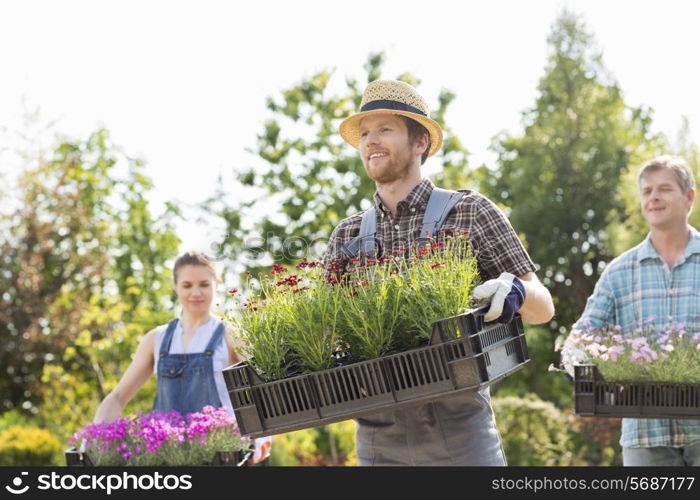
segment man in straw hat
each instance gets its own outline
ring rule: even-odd
[[[506,217],[489,199],[470,189],[454,192],[436,188],[430,180],[421,178],[420,167],[428,157],[438,152],[442,144],[442,129],[430,116],[427,104],[414,88],[404,82],[379,80],[370,83],[364,91],[360,112],[341,122],[340,133],[343,139],[359,151],[368,176],[376,182],[373,208],[342,220],[330,236],[325,262],[379,254],[388,255],[429,234],[434,234],[442,227],[455,227],[468,231],[475,250],[483,283],[474,290],[475,297],[491,302],[486,321],[510,322],[517,311],[529,323],[544,323],[552,318],[554,310],[550,294],[534,275],[535,267]],[[488,389],[464,393],[434,402],[358,419],[357,449],[359,465],[505,465],[506,461],[496,427]]]

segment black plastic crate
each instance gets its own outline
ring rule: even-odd
[[[644,418],[700,419],[700,383],[645,382],[641,381],[605,381],[595,365],[575,365],[574,370],[575,413],[585,416]]]
[[[318,426],[374,413],[448,397],[459,391],[476,390],[510,374],[529,361],[522,323],[518,315],[509,325],[483,323],[484,308],[435,322],[430,345],[375,359],[267,383],[263,382],[248,364],[242,363],[226,368],[223,372],[241,433],[251,437],[258,437]]]
[[[253,450],[234,450],[232,451],[217,451],[209,465],[214,466],[249,466],[249,460],[252,456]],[[79,451],[77,448],[73,447],[64,451],[67,466],[88,467],[95,467],[94,462],[88,453]]]
[[[291,427],[300,425],[304,428],[304,423],[317,421],[320,417],[316,396],[312,389],[309,375],[299,375],[271,382],[264,382],[247,363],[239,363],[223,370],[223,374],[234,410],[238,426],[243,436],[260,437],[281,432],[287,432]]]
[[[521,367],[530,360],[526,344],[523,324],[520,316],[516,315],[509,324],[485,323],[484,318],[487,308],[481,308],[462,315],[444,319],[434,323],[431,345],[443,341],[441,346],[445,353],[451,377],[457,389],[479,389],[507,376]]]
[[[338,367],[331,369],[309,374],[308,378],[314,388],[318,406],[318,410],[320,418],[343,416],[355,411],[360,407],[364,409],[370,409],[378,406],[382,407],[394,402],[394,397],[384,372],[384,364],[381,358]]]

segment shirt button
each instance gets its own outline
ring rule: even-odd
[[[416,210],[416,208],[415,207],[411,207],[410,210],[411,212],[415,212]]]
[[[397,230],[401,229],[399,228],[401,227],[397,224],[393,227]]]

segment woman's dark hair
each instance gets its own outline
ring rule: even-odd
[[[216,269],[213,261],[208,258],[207,256],[200,252],[194,251],[188,251],[181,255],[177,258],[173,267],[173,280],[176,285],[177,283],[177,274],[179,269],[188,265],[203,266],[211,270],[216,277]]]

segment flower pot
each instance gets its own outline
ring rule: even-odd
[[[264,383],[251,366],[244,362],[225,368],[223,372],[241,434],[250,437],[260,437],[323,425],[381,411],[386,411],[452,396],[457,392],[477,390],[520,369],[529,359],[521,320],[518,315],[509,325],[487,324],[483,321],[484,309],[477,309],[458,316],[444,319],[434,323],[430,345],[402,352],[309,374],[304,374]]]
[[[203,465],[218,466],[249,466],[249,460],[252,455],[252,450],[234,450],[230,451],[217,451],[210,463]],[[81,452],[74,447],[65,450],[66,466],[92,467],[95,466],[94,461],[87,452]],[[195,465],[202,465],[200,464],[192,464]]]
[[[595,365],[574,365],[574,374],[575,413],[586,416],[600,416],[609,417],[695,419],[700,418],[700,383],[681,383],[634,381],[605,381]]]

